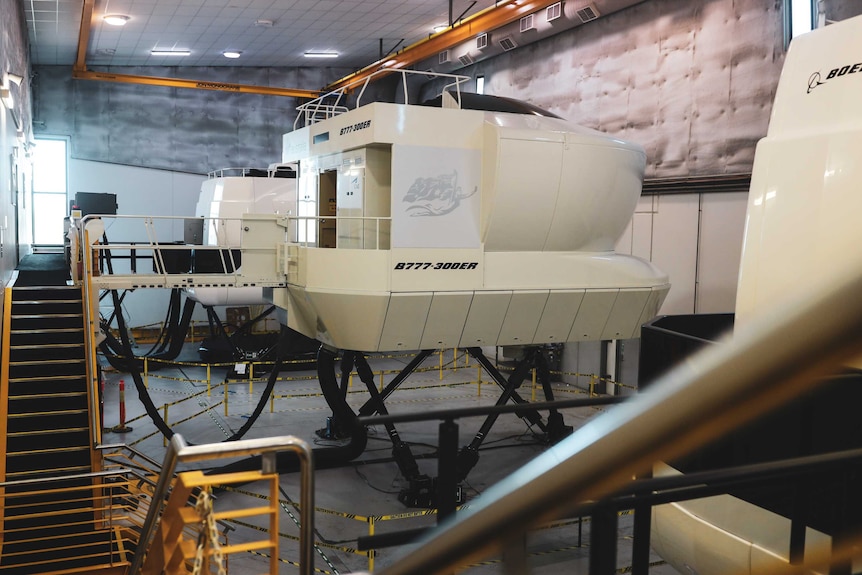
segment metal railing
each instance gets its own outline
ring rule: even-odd
[[[226,167],[207,172],[207,178],[211,179],[227,177],[264,177],[256,174],[261,169],[248,166],[244,167]],[[283,168],[292,168],[291,164],[274,163],[266,166],[267,177],[274,177],[277,172]]]
[[[508,573],[528,573],[524,542],[526,531],[561,517],[580,515],[589,504],[614,494],[638,476],[648,472],[655,462],[680,456],[776,408],[817,384],[819,377],[833,373],[862,350],[862,274],[857,271],[826,284],[736,332],[726,345],[708,347],[658,379],[649,389],[595,419],[489,490],[471,507],[422,540],[420,545],[379,572],[384,575],[451,573],[456,567],[501,553]],[[818,550],[805,560],[828,561],[829,554]],[[847,556],[847,548],[836,549],[833,558]]]
[[[331,216],[288,216],[288,237],[290,241],[304,247],[324,247],[321,232],[327,224],[334,223],[334,227],[329,228],[335,231],[338,248],[367,249],[381,250],[390,248],[391,217]]]
[[[294,130],[300,127],[308,126],[344,113],[351,109],[342,102],[348,93],[359,88],[354,108],[359,108],[365,92],[368,86],[378,75],[400,74],[402,87],[404,95],[404,104],[409,104],[407,78],[411,75],[419,75],[427,78],[448,78],[452,81],[443,87],[443,93],[454,88],[456,105],[460,108],[461,96],[460,85],[472,79],[468,76],[459,75],[429,71],[420,71],[404,69],[391,70],[383,68],[363,79],[349,83],[338,89],[327,93],[297,107],[297,117],[294,123]]]
[[[0,483],[0,502],[6,515],[0,534],[6,542],[14,541],[31,549],[58,550],[66,549],[78,556],[86,555],[94,565],[129,564],[131,551],[138,543],[138,534],[143,517],[142,512],[147,510],[149,498],[139,487],[148,480],[134,469],[118,467],[104,471],[7,482]],[[44,553],[28,558],[25,553],[17,553],[17,560],[33,569],[38,568],[48,571],[65,567],[62,559],[52,558]],[[34,521],[35,526],[15,527],[16,522]],[[56,495],[63,494],[63,505],[57,506]],[[4,555],[8,561],[14,555],[7,551]],[[84,552],[84,547],[93,550]]]
[[[167,497],[170,491],[178,464],[207,461],[225,458],[257,455],[261,455],[261,472],[266,473],[275,473],[277,452],[292,451],[299,457],[300,467],[300,574],[307,575],[313,574],[314,488],[312,449],[306,442],[293,436],[285,436],[192,446],[188,446],[180,435],[174,434],[168,446],[153,497],[154,504],[150,508],[141,530],[140,540],[129,574],[138,575],[153,537]]]
[[[86,277],[94,284],[104,289],[146,287],[194,287],[198,285],[235,286],[259,285],[284,286],[283,280],[279,278],[276,270],[277,244],[286,239],[286,231],[275,224],[282,216],[275,215],[249,215],[243,218],[189,218],[177,216],[101,215],[85,217],[76,224],[77,244],[72,246],[73,280],[84,281]],[[268,258],[272,263],[271,269],[265,269],[266,277],[242,276],[240,254],[241,248],[246,249],[253,258]],[[182,239],[184,226],[190,220],[201,221],[201,231],[206,231],[207,245],[184,243]],[[265,225],[277,228],[270,242],[260,243],[258,227]],[[131,240],[116,241],[110,238],[111,227],[121,221],[123,235]],[[254,239],[249,242],[250,234],[257,234]]]

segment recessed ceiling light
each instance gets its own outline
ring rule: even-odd
[[[433,27],[433,31],[436,33],[442,32],[448,28],[448,25],[441,24]]]
[[[319,52],[309,51],[304,53],[305,58],[336,58],[340,55],[336,52]]]
[[[130,17],[126,15],[117,14],[103,15],[103,19],[107,24],[115,26],[123,26],[129,21]]]
[[[255,22],[255,26],[262,27],[266,27],[268,28],[273,26],[274,25],[274,21],[269,19],[257,19]]]
[[[228,50],[230,51],[225,51],[222,53],[224,57],[232,59],[236,59],[241,57],[242,52],[240,51],[232,51]]]
[[[153,49],[150,53],[154,56],[186,56],[190,55],[190,50],[163,50]]]

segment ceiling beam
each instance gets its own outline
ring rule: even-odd
[[[320,91],[253,85],[238,84],[208,80],[201,80],[135,75],[93,71],[88,70],[86,64],[86,55],[89,43],[95,0],[84,0],[83,5],[76,60],[72,72],[72,78],[77,79],[180,88],[197,89],[238,93],[313,99],[320,95]]]
[[[404,48],[395,54],[383,58],[327,86],[324,91],[333,91],[358,84],[377,72],[376,80],[386,75],[385,70],[395,70],[408,67],[433,57],[443,51],[475,37],[483,32],[490,32],[518,20],[522,17],[543,9],[560,0],[508,0],[499,2],[496,6],[485,9],[451,26],[445,30]]]
[[[91,26],[92,16],[94,9],[95,0],[84,0],[83,5],[82,16],[80,25],[76,60],[72,70],[86,70],[86,55],[89,42]]]
[[[73,69],[72,78],[77,79],[144,85],[206,90],[248,94],[303,98],[313,99],[320,95],[319,91],[299,89],[252,85],[239,84],[209,80],[200,80],[177,78],[121,74],[106,72]]]

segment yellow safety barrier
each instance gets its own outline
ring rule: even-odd
[[[368,515],[334,510],[322,507],[314,506],[315,514],[327,515],[367,524],[367,535],[371,536],[377,532],[380,523],[436,516],[437,510],[432,508],[398,513]],[[374,550],[362,551],[352,547],[319,541],[315,541],[315,546],[319,548],[326,548],[348,554],[364,556],[368,558],[368,571],[373,573],[376,554]],[[591,522],[589,517],[556,520],[536,529],[541,532],[581,524],[587,524]],[[265,495],[248,491],[238,487],[228,486],[218,486],[221,490],[259,499],[268,499]],[[231,520],[226,522],[242,527],[258,531],[266,531],[262,527],[238,520]],[[530,555],[550,554],[579,548],[575,545],[539,552]],[[299,509],[299,504],[295,501],[279,499],[278,503],[283,507],[290,506]],[[291,534],[280,532],[279,537],[298,542],[299,537]],[[622,510],[616,514],[621,517],[634,514],[632,510]],[[493,560],[486,562],[478,563],[470,566],[493,564],[500,561]],[[288,560],[280,560],[284,563],[296,564]],[[470,505],[465,505],[457,509],[465,509]],[[626,573],[624,568],[616,572]],[[589,543],[583,543],[581,547],[586,547]],[[318,572],[327,573],[321,570]]]
[[[254,383],[266,383],[266,377],[254,377],[255,373],[263,373],[274,364],[267,362],[251,362],[246,364],[249,378],[229,378],[216,371],[223,379],[219,382],[213,382],[213,368],[235,367],[237,362],[225,362],[212,364],[183,361],[171,361],[151,359],[144,362],[148,378],[188,383],[205,388],[158,407],[167,423],[174,426],[205,414],[224,404],[224,416],[231,416],[230,385],[248,385],[250,399],[254,392]],[[472,378],[466,374],[459,380],[440,384],[426,382],[420,385],[404,385],[398,394],[442,387],[457,388],[476,384],[476,396],[482,397],[483,369],[479,362],[472,363],[470,355],[463,350],[453,349],[451,362],[444,362],[444,350],[438,353],[438,361],[415,370],[417,374],[439,371],[441,381],[446,372],[456,373],[459,368],[476,367],[476,376]],[[587,386],[583,386],[555,381],[554,392],[564,394],[580,394],[596,397],[601,383],[616,386],[617,390],[624,389],[636,391],[636,387],[592,374],[558,371],[551,371],[552,379],[568,378],[572,381],[587,380]],[[282,402],[303,398],[322,397],[321,391],[306,389],[286,388],[278,386],[269,397],[270,413],[296,411],[291,407],[279,407]],[[169,416],[175,405],[203,396],[212,397],[213,389],[222,386],[222,396],[218,401],[179,421],[169,422]],[[179,368],[194,367],[205,368],[205,378],[199,379],[167,375],[159,371],[149,371],[152,361]],[[295,375],[279,376],[276,380],[277,384],[317,382],[317,374],[301,372]],[[373,372],[381,391],[385,388],[385,380],[400,373],[400,369],[378,369]],[[467,395],[450,395],[444,398],[411,398],[396,399],[401,403],[429,402],[445,399],[454,400],[471,397]],[[531,372],[531,400],[537,400],[539,385],[535,368]],[[243,416],[251,413],[251,409],[243,411],[243,405],[252,405],[244,398],[239,404],[235,403],[233,416]],[[363,386],[353,390],[352,379],[359,374],[355,371],[348,376],[348,394],[367,393]],[[415,354],[370,355],[369,360],[379,359],[412,358]],[[161,393],[184,394],[182,390],[166,387],[150,389]],[[134,440],[132,446],[159,434],[155,432]],[[128,420],[128,424],[146,418],[145,413]],[[512,371],[510,366],[497,366],[502,371]],[[222,429],[228,437],[229,432]],[[593,407],[595,411],[602,407]]]

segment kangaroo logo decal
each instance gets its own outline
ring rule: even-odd
[[[417,177],[402,200],[410,204],[405,210],[413,217],[438,216],[448,214],[459,207],[461,200],[468,198],[478,192],[478,186],[468,193],[463,193],[461,188],[458,184],[458,173],[455,169],[452,174],[442,174],[435,177]]]

